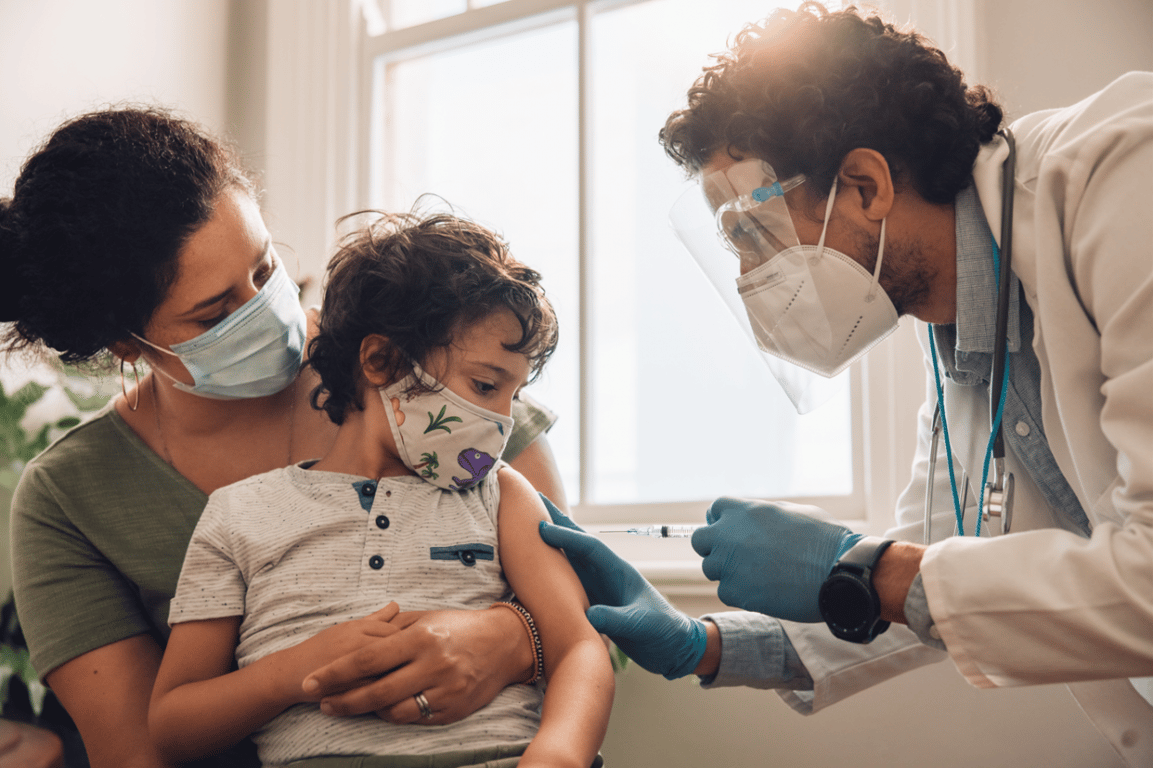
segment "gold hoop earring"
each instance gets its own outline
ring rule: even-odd
[[[139,377],[137,368],[134,361],[131,364],[134,375],[135,385],[135,402],[128,405],[130,411],[135,412],[139,406],[140,394]],[[128,400],[125,383],[124,368],[125,361],[121,358],[120,369],[122,390],[122,394],[127,404]]]

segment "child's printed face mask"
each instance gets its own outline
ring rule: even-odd
[[[513,425],[513,419],[488,410],[469,402],[435,380],[414,363],[414,374],[379,390],[401,460],[426,481],[445,490],[458,491],[472,488],[486,476],[502,455]],[[411,395],[404,394],[416,377],[433,390]],[[403,424],[398,424],[396,409],[403,413]]]

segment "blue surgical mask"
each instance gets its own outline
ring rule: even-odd
[[[256,295],[217,325],[193,339],[174,345],[168,350],[136,337],[153,348],[179,358],[194,379],[192,386],[173,379],[173,386],[183,391],[213,399],[247,399],[267,396],[282,391],[296,378],[302,364],[307,330],[307,320],[299,301],[299,289],[280,264],[268,281]]]

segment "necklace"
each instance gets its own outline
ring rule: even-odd
[[[179,472],[172,457],[161,422],[159,414],[159,401],[157,396],[156,379],[155,374],[151,374],[150,380],[155,424],[160,441],[162,457],[173,469]],[[297,379],[294,379],[289,388],[290,404],[288,422],[288,431],[286,443],[287,449],[284,467],[292,463],[296,399],[295,390]]]

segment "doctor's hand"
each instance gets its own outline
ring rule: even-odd
[[[598,631],[608,636],[632,659],[648,671],[660,674],[671,680],[687,675],[695,670],[705,653],[707,635],[704,623],[674,609],[639,572],[598,539],[582,530],[541,495],[555,525],[540,522],[540,535],[550,546],[562,548],[585,590],[591,605],[587,612],[588,621]]]
[[[800,622],[818,622],[822,620],[818,605],[819,590],[835,563],[862,536],[833,521],[819,508],[780,502],[769,502],[723,497],[716,500],[707,513],[708,526],[695,530],[691,545],[704,559],[702,566],[706,578],[719,582],[718,597],[724,604],[782,619]]]

